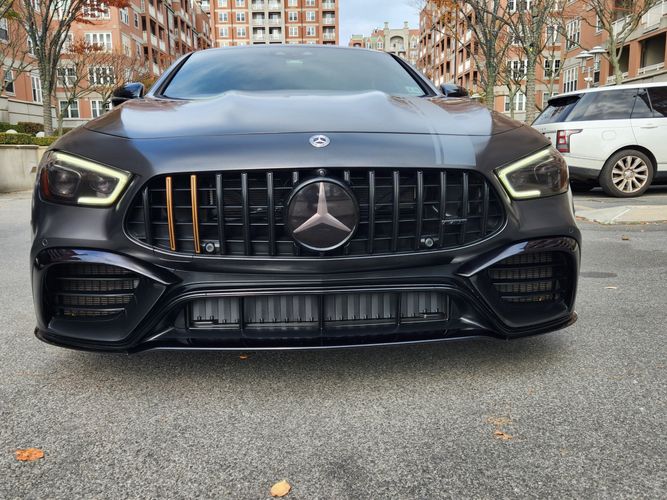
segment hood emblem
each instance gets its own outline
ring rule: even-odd
[[[309,141],[312,146],[316,148],[322,148],[326,147],[330,144],[330,140],[327,136],[323,135],[316,135],[311,137]]]
[[[288,205],[287,223],[292,236],[295,241],[308,249],[316,251],[328,251],[338,248],[348,242],[356,230],[359,219],[359,213],[357,201],[352,194],[344,185],[332,180],[315,179],[296,188],[289,200]]]

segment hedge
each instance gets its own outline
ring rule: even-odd
[[[0,122],[0,133],[5,132],[11,129],[15,130],[19,133],[29,134],[34,135],[39,132],[42,132],[44,129],[43,125],[39,123],[29,122],[19,122],[15,124],[11,124],[6,122]],[[73,130],[73,128],[63,127],[63,135],[69,131]]]
[[[35,137],[29,134],[21,133],[12,134],[0,133],[0,145],[29,145],[50,146],[58,137]]]

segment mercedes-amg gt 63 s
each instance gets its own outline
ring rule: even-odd
[[[475,336],[509,339],[561,329],[573,323],[580,254],[580,233],[576,226],[566,164],[542,134],[483,107],[451,84],[438,89],[401,59],[385,53],[333,47],[267,45],[199,51],[180,58],[144,96],[141,84],[129,84],[115,93],[114,110],[65,135],[46,153],[39,168],[33,203],[32,281],[39,339],[58,345],[95,351],[134,352],[151,349],[205,349],[238,350],[323,348],[438,341]]]

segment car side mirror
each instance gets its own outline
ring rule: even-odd
[[[112,94],[111,103],[113,107],[116,107],[128,100],[142,98],[145,92],[144,84],[137,82],[131,82],[115,89]]]
[[[469,93],[464,87],[454,84],[450,83],[446,83],[441,85],[441,90],[444,96],[448,98],[463,97],[469,97]]]

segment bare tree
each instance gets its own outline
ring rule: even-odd
[[[549,38],[548,28],[556,25],[554,12],[558,4],[557,0],[533,0],[529,2],[525,0],[518,0],[512,3],[513,8],[499,14],[504,17],[509,32],[512,49],[525,63],[526,122],[532,123],[536,115],[536,72],[541,63],[545,50],[553,43]]]
[[[31,71],[35,60],[29,51],[22,28],[18,23],[14,12],[10,9],[5,12],[5,17],[0,18],[5,20],[6,36],[0,42],[0,67],[2,70],[0,78],[4,78],[0,93],[5,93],[8,87],[13,85],[21,74]]]
[[[97,94],[103,102],[105,107],[108,107],[114,90],[130,82],[141,82],[147,79],[149,72],[147,62],[138,56],[116,51],[107,55],[110,56],[102,62],[96,65],[89,65],[88,69],[91,90]]]
[[[603,55],[609,62],[615,76],[615,85],[623,83],[623,74],[620,64],[624,46],[631,35],[639,26],[643,17],[650,9],[659,4],[661,0],[583,0],[583,10],[590,10],[595,13],[595,17],[583,17],[584,22],[606,33],[608,46],[608,52]],[[568,15],[574,18],[579,14],[570,8]]]
[[[51,111],[51,99],[56,81],[58,65],[65,45],[68,40],[71,27],[76,22],[92,24],[96,18],[100,16],[112,7],[127,7],[127,0],[107,0],[103,3],[96,0],[20,0],[17,12],[32,48],[40,78],[43,101],[43,116],[45,133],[50,136],[53,132],[53,123]]]

